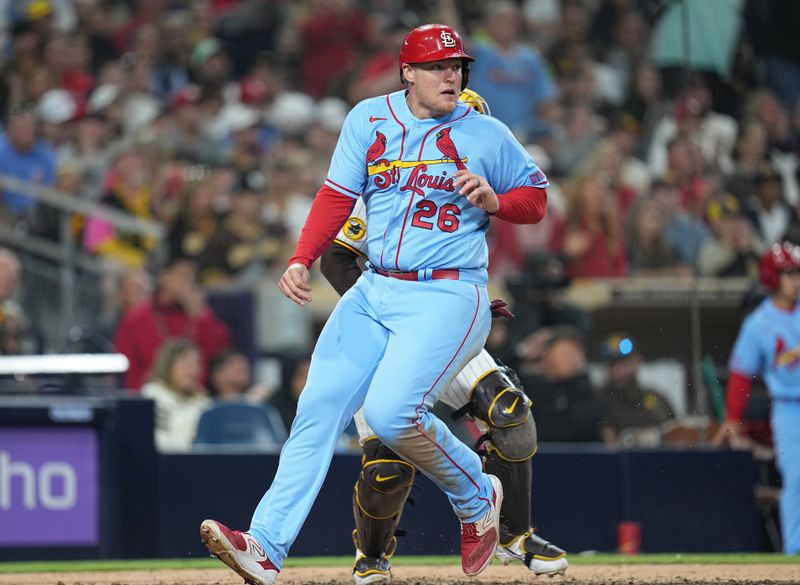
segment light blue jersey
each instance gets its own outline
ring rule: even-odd
[[[454,175],[458,169],[468,167],[471,172],[485,177],[496,193],[501,194],[518,187],[529,186],[543,188],[549,185],[544,174],[503,123],[491,117],[481,115],[461,101],[451,114],[438,118],[418,119],[409,111],[403,90],[391,94],[362,101],[349,114],[333,157],[325,185],[352,197],[363,196],[367,209],[367,222],[370,227],[367,237],[368,258],[372,264],[383,269],[407,271],[444,268],[479,269],[485,272],[488,256],[485,234],[491,218],[487,212],[468,203],[453,185]]]
[[[745,320],[737,338],[729,364],[731,371],[750,377],[761,374],[765,381],[772,399],[771,421],[777,465],[781,473],[782,485],[780,512],[784,552],[791,554],[800,554],[800,302],[790,311],[779,309],[769,297],[761,303]]]
[[[768,298],[763,301],[744,321],[733,350],[729,365],[730,370],[749,377],[761,374],[773,399],[792,399],[800,401],[800,305],[796,305],[793,311],[788,312],[779,308]]]

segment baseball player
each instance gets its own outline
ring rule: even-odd
[[[501,368],[484,349],[456,377],[438,398],[459,413],[470,413],[488,439],[484,468],[500,478],[504,491],[500,528],[501,534],[496,556],[505,562],[520,561],[534,573],[551,575],[563,573],[568,566],[565,552],[534,534],[531,528],[531,459],[536,449],[536,430],[529,399],[512,380],[517,381],[515,372]],[[363,411],[359,409],[354,418],[363,450],[362,467],[353,495],[353,506],[356,528],[352,533],[357,552],[352,575],[357,585],[391,581],[391,559],[396,547],[395,530],[414,479],[414,467],[402,460],[389,448],[381,443],[364,419]],[[339,294],[343,294],[356,283],[366,259],[366,211],[363,199],[358,199],[352,213],[330,247],[322,255],[320,265],[323,274]],[[459,99],[480,113],[490,114],[488,104],[474,91],[465,88]],[[497,300],[491,306],[500,308],[500,316],[512,316]]]
[[[327,180],[316,196],[292,258],[278,285],[284,295],[301,306],[311,301],[308,270],[333,239],[351,213],[356,198],[363,197],[370,229],[367,233],[368,268],[340,300],[319,336],[289,438],[283,448],[274,481],[256,508],[248,532],[234,531],[211,519],[201,523],[201,538],[210,551],[250,583],[272,585],[314,501],[329,468],[336,440],[362,404],[365,420],[384,444],[423,473],[445,492],[461,525],[462,571],[475,576],[490,563],[498,543],[503,490],[499,478],[483,472],[480,456],[456,438],[429,410],[457,373],[481,351],[489,331],[491,318],[487,291],[487,248],[485,233],[492,215],[517,223],[535,223],[545,215],[547,178],[505,125],[491,117],[481,115],[457,99],[467,83],[470,60],[456,30],[439,24],[417,27],[405,37],[400,53],[400,75],[407,89],[359,102],[347,116],[334,152]]]
[[[729,378],[727,386],[727,420],[717,435],[730,434],[729,438],[736,440],[753,378],[758,374],[763,376],[772,401],[771,421],[777,463],[782,479],[780,512],[784,552],[788,554],[800,554],[800,303],[800,248],[789,243],[774,244],[760,261],[760,281],[771,293],[744,321],[737,337],[729,363]]]

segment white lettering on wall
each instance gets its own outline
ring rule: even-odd
[[[12,488],[16,485],[20,486],[21,492],[17,497],[21,499],[23,507],[28,510],[35,510],[38,505],[47,510],[65,510],[74,507],[77,502],[77,474],[74,467],[65,462],[44,462],[37,471],[31,464],[21,461],[11,461],[10,453],[0,450],[0,510],[10,510],[15,496]]]

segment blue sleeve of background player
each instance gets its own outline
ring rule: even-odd
[[[764,362],[764,356],[759,344],[760,335],[756,320],[749,318],[744,321],[736,340],[729,362],[729,370],[741,374],[749,376],[757,375],[762,369]]]
[[[364,107],[362,102],[351,110],[346,119],[343,126],[333,154],[325,185],[339,192],[354,198],[359,197],[363,192],[366,185],[367,175],[366,155],[368,144],[365,138],[367,136],[366,119],[363,113]]]
[[[523,146],[515,139],[509,129],[498,122],[503,136],[488,179],[496,193],[501,194],[520,187],[528,187],[545,188],[550,185],[546,176]]]

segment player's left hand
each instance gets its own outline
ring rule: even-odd
[[[311,302],[310,287],[308,283],[310,275],[308,269],[305,265],[298,263],[294,263],[289,266],[281,277],[279,281],[278,285],[282,293],[288,298],[299,305],[303,306],[307,302]]]
[[[455,187],[460,187],[459,194],[464,195],[471,204],[490,213],[495,213],[499,208],[499,201],[497,195],[486,179],[469,171],[468,169],[462,169],[455,172],[455,179],[453,183]]]

